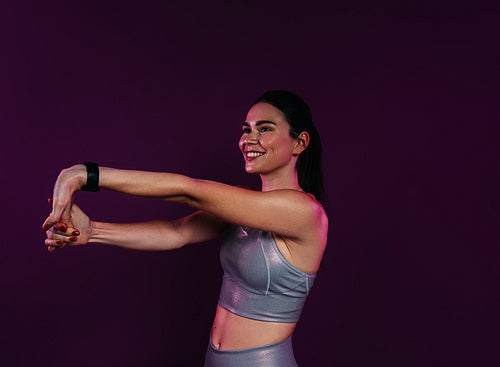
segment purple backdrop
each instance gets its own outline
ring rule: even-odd
[[[498,114],[498,8],[477,3],[468,6],[397,2],[372,5],[343,1],[325,6],[286,1],[150,3],[116,1],[54,2],[18,1],[0,5],[0,103],[2,174],[1,182],[3,227],[0,263],[1,366],[200,366],[205,351],[221,279],[218,251],[220,239],[170,252],[147,253],[102,246],[86,246],[47,253],[41,225],[49,210],[46,200],[60,169],[87,160],[113,167],[168,171],[235,184],[256,184],[258,179],[246,176],[237,146],[241,124],[251,103],[263,90],[280,88],[294,90],[308,101],[323,139],[331,224],[329,243],[317,281],[294,336],[297,361],[304,366],[499,366],[499,242],[493,227],[498,224],[498,157],[496,153]],[[176,218],[191,212],[184,206],[102,192],[77,194],[77,202],[95,220],[121,222]]]

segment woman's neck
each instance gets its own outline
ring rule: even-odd
[[[275,173],[267,174],[261,174],[262,190],[263,192],[281,189],[302,190],[298,182],[297,173],[295,169],[291,173],[287,174],[279,174]]]

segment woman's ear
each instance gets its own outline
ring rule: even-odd
[[[293,151],[293,154],[297,155],[303,152],[307,147],[309,143],[310,139],[309,134],[305,131],[304,131],[300,133],[296,139],[296,144]]]

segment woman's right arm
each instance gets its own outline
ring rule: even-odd
[[[187,244],[205,242],[218,236],[226,230],[228,224],[213,216],[202,211],[198,211],[186,217],[173,221],[159,220],[137,223],[108,223],[91,221],[74,203],[71,214],[71,221],[76,229],[78,227],[79,235],[73,235],[75,228],[63,228],[60,224],[48,229],[45,244],[49,247],[49,251],[61,247],[96,243],[117,246],[125,248],[150,251],[159,251],[179,248]]]

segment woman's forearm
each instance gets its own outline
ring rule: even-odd
[[[193,179],[182,175],[171,173],[128,170],[117,169],[105,167],[100,167],[100,187],[129,195],[162,199],[168,199],[172,201],[181,201],[188,191],[187,189]]]
[[[99,167],[99,187],[129,195],[162,199],[166,199],[170,201],[185,202],[187,192],[189,192],[189,186],[194,180],[186,176],[172,173],[117,169],[106,167]],[[84,165],[76,165],[63,171],[66,178],[75,191],[80,189],[86,183],[87,173],[86,169]]]
[[[91,244],[96,243],[115,246],[132,249],[151,251],[156,251],[169,250],[179,248],[186,244],[181,232],[177,230],[178,221],[161,221],[156,221],[137,223],[118,223],[92,222],[92,229],[88,243]]]

